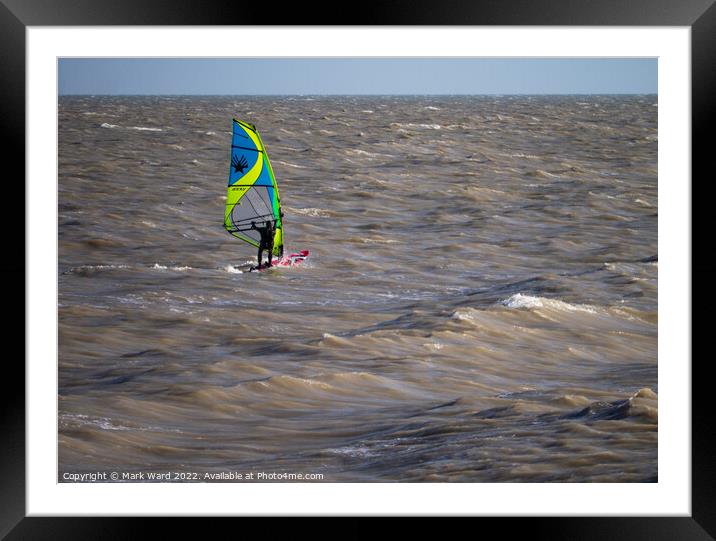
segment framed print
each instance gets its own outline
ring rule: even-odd
[[[151,2],[139,11],[109,5],[100,13],[73,5],[62,11],[39,3],[6,2],[1,8],[6,162],[19,163],[12,200],[25,200],[24,217],[6,213],[6,232],[24,223],[27,243],[7,234],[15,253],[5,273],[26,286],[26,368],[6,394],[2,530],[10,539],[106,528],[134,531],[133,519],[48,519],[52,516],[164,516],[345,515],[530,516],[527,527],[545,537],[707,539],[713,531],[710,405],[699,363],[691,363],[691,242],[710,229],[691,219],[691,173],[700,171],[711,112],[714,9],[708,2],[606,10],[555,1],[508,10],[453,6],[429,20],[426,9],[369,9],[349,26],[253,26],[259,20],[225,17],[234,7],[220,4],[210,11],[182,2],[169,14]],[[695,276],[710,276],[712,257],[696,250]]]

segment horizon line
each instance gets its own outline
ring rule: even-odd
[[[237,94],[222,94],[204,93],[182,94],[160,93],[119,93],[115,94],[103,93],[58,93],[58,97],[67,96],[71,97],[76,96],[103,97],[107,96],[114,97],[194,97],[198,96],[207,97],[364,97],[379,97],[396,96],[400,97],[413,96],[429,97],[444,96],[568,96],[612,96],[623,95],[646,96],[658,96],[657,92],[558,92],[556,93],[431,93],[416,93],[412,94],[400,93],[364,93],[348,94],[344,93],[332,94]]]

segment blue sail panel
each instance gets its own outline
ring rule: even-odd
[[[265,186],[273,188],[274,186],[274,180],[272,177],[271,172],[267,164],[265,158],[264,160],[263,166],[259,175],[254,184],[254,185],[259,186]]]
[[[233,130],[231,150],[231,159],[228,183],[229,186],[239,183],[254,169],[259,161],[263,161],[263,149],[259,147],[260,141],[257,136],[253,134],[251,129],[243,124],[234,119],[233,124]]]

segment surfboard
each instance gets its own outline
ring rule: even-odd
[[[253,266],[249,268],[249,272],[253,272],[258,271],[258,272],[295,266],[301,264],[309,257],[310,253],[308,250],[301,250],[301,251],[287,255],[272,261],[272,265],[270,268],[264,264],[260,268]]]

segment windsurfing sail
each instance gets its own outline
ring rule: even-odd
[[[275,221],[275,231],[273,247],[273,255],[280,257],[283,252],[283,232],[279,191],[264,145],[258,132],[252,125],[233,118],[233,132],[231,148],[231,159],[224,222],[225,229],[234,236],[255,247],[260,245],[260,233],[251,226],[253,221],[257,227],[262,227],[269,221]]]

